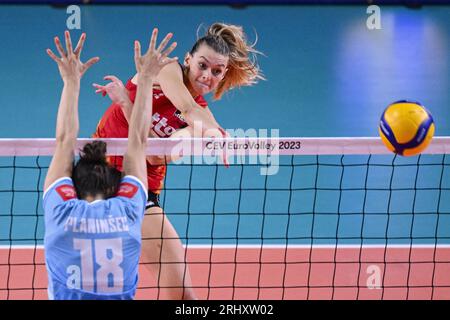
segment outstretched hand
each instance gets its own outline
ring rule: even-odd
[[[80,56],[86,37],[85,33],[82,34],[74,51],[72,48],[72,44],[70,35],[69,31],[65,31],[66,51],[64,50],[58,37],[55,37],[54,40],[56,48],[60,55],[60,57],[57,56],[49,49],[46,50],[47,54],[57,63],[61,77],[65,82],[71,80],[79,81],[85,72],[94,64],[99,61],[99,57],[95,57],[90,59],[85,63],[80,62]]]
[[[128,92],[122,81],[116,77],[112,75],[104,76],[104,80],[109,80],[110,82],[105,85],[100,85],[96,83],[92,84],[96,89],[95,93],[100,93],[104,96],[108,95],[112,102],[120,104],[125,101],[129,101]]]
[[[173,35],[172,33],[167,34],[166,36],[156,49],[156,42],[158,33],[158,29],[154,27],[152,34],[151,40],[147,52],[141,57],[141,46],[139,41],[135,41],[134,52],[135,50],[135,63],[137,72],[140,77],[149,77],[153,79],[156,77],[161,69],[168,64],[177,61],[178,57],[172,58],[167,57],[175,48],[177,44],[176,42],[172,43],[166,50],[164,50]]]

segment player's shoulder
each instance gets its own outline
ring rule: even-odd
[[[70,177],[61,177],[50,184],[46,190],[44,190],[43,198],[45,199],[47,195],[51,193],[51,192],[55,192],[57,194],[65,201],[77,198],[76,190],[72,180]]]
[[[43,207],[46,213],[46,215],[51,213],[53,214],[56,209],[61,206],[65,207],[64,212],[68,208],[74,205],[79,202],[75,188],[72,179],[69,177],[63,177],[58,179],[51,184],[49,186],[44,192],[43,197]]]
[[[163,67],[161,70],[162,71],[166,70],[167,71],[175,73],[179,75],[182,75],[185,68],[180,62],[175,62],[177,63],[170,63]]]
[[[163,67],[160,71],[157,77],[157,79],[158,83],[161,78],[170,79],[178,79],[183,82],[183,73],[184,67],[178,62],[176,63],[171,63]]]
[[[135,197],[138,192],[144,193],[143,194],[146,200],[147,194],[148,192],[145,187],[143,182],[138,179],[137,177],[130,175],[126,175],[121,180],[117,194],[118,197],[130,198],[130,199]]]
[[[126,89],[130,91],[135,91],[137,88],[137,74],[132,77],[128,79],[125,85]]]

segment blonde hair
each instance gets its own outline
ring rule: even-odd
[[[245,34],[241,26],[232,25],[221,23],[214,23],[208,29],[205,35],[197,41],[189,53],[193,55],[201,45],[205,43],[218,53],[223,55],[228,56],[229,60],[226,73],[224,77],[220,82],[214,93],[214,99],[217,100],[227,91],[234,88],[245,86],[250,86],[258,82],[256,80],[265,80],[257,63],[256,54],[262,54],[254,48],[256,41],[252,44],[248,44]]]

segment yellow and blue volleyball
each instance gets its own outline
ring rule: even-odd
[[[389,150],[403,156],[410,156],[419,154],[429,145],[434,135],[435,127],[432,115],[421,103],[404,100],[391,103],[384,111],[381,117],[379,128],[379,133],[383,142]]]

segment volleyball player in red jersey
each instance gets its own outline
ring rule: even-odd
[[[208,29],[206,35],[197,40],[190,52],[186,54],[183,65],[172,63],[164,67],[160,72],[154,84],[153,95],[153,105],[152,128],[149,133],[149,137],[161,137],[194,136],[194,125],[201,123],[203,136],[216,129],[221,135],[226,133],[216,121],[203,96],[214,91],[214,99],[218,100],[227,91],[233,88],[252,85],[259,79],[263,79],[255,58],[256,50],[247,41],[242,27],[220,23],[214,23]],[[147,171],[149,191],[149,199],[143,225],[142,257],[144,262],[149,262],[153,272],[159,275],[159,285],[166,299],[195,299],[196,295],[191,286],[191,279],[185,264],[185,253],[177,233],[165,215],[159,203],[159,194],[162,188],[166,170],[165,164],[173,160],[168,157],[149,156],[147,160]],[[94,84],[98,93],[108,94],[113,103],[104,114],[97,127],[94,138],[124,138],[128,136],[128,123],[136,93],[137,74],[124,85],[120,80],[113,76],[108,76],[104,79],[112,81],[105,86]],[[118,169],[122,170],[122,157],[111,157],[110,160]]]

